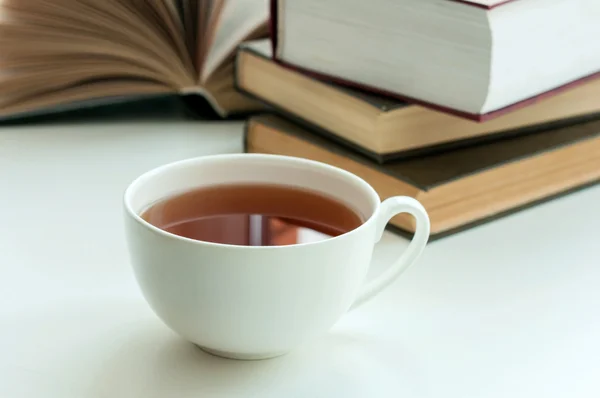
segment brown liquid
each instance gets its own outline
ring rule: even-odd
[[[251,184],[253,185],[232,185],[212,186],[198,189],[165,199],[153,205],[142,214],[142,218],[156,227],[177,235],[197,240],[218,243],[251,246],[274,246],[313,242],[340,235],[356,228],[363,222],[360,216],[344,204],[336,200],[311,191],[279,185]]]

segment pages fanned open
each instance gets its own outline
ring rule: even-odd
[[[236,48],[242,41],[268,36],[268,8],[266,0],[120,0],[4,0],[0,5],[0,118],[55,108],[59,109],[67,104],[127,96],[135,97],[174,93],[203,95],[220,116],[257,109],[258,104],[238,93],[233,86],[233,61]]]

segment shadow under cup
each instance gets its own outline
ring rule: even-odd
[[[205,157],[169,164],[150,171],[136,179],[128,188],[124,197],[126,235],[134,273],[144,296],[155,313],[172,329],[184,338],[217,355],[241,359],[256,359],[272,357],[289,351],[308,339],[326,332],[351,306],[367,273],[378,231],[374,217],[380,206],[379,196],[365,181],[350,173],[318,162],[273,155],[238,154]],[[168,233],[144,221],[140,215],[151,205],[165,198],[205,186],[251,183],[286,185],[308,189],[336,199],[355,210],[365,221],[360,227],[337,237],[311,243],[286,246],[236,246],[198,241]]]

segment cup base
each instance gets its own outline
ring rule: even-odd
[[[287,351],[282,352],[266,353],[258,353],[254,354],[240,353],[229,352],[211,349],[206,347],[197,346],[202,350],[209,354],[219,357],[228,359],[249,361],[256,360],[263,360],[275,358],[284,355],[288,353]]]

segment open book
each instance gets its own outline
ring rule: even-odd
[[[260,108],[259,104],[237,92],[233,85],[233,62],[236,48],[242,41],[268,36],[268,0],[4,0],[0,4],[0,118],[88,102],[107,101],[118,98],[174,93],[202,95],[221,116]]]

